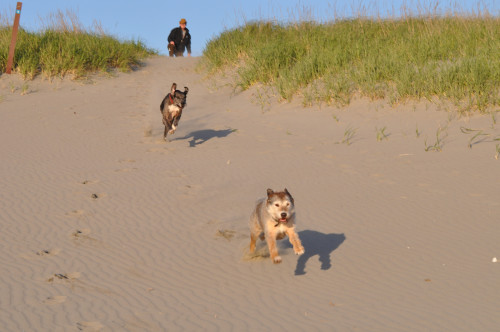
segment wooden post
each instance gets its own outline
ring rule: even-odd
[[[8,63],[7,61],[6,73],[11,75],[11,71],[13,63],[14,58],[15,48],[17,38],[17,34],[19,25],[21,10],[22,6],[22,2],[17,2],[15,18],[12,33],[11,43],[9,48]]]

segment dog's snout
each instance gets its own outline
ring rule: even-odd
[[[288,217],[287,216],[287,213],[283,212],[282,214],[281,212],[281,217],[284,218]]]

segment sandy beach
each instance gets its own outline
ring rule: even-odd
[[[157,57],[146,60],[145,66],[131,73],[118,73],[111,77],[97,75],[81,82],[64,79],[23,81],[19,75],[0,75],[0,249],[0,327],[5,331],[500,331],[500,263],[494,261],[500,258],[500,162],[498,147],[500,135],[500,113],[459,115],[443,102],[416,101],[394,106],[383,100],[355,100],[347,107],[320,105],[303,108],[300,96],[290,103],[279,103],[266,88],[258,87],[238,93],[220,77],[207,79],[195,69],[199,59]],[[256,200],[265,196],[268,187],[279,191],[286,187],[295,198],[298,229],[306,254],[297,257],[287,239],[278,244],[283,263],[272,264],[265,244],[259,240],[255,257],[248,254],[249,236],[248,221]],[[189,87],[187,105],[176,133],[165,143],[159,105],[173,83]]]

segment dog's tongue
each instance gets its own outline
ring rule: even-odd
[[[281,220],[280,218],[280,222],[286,223],[287,221],[287,219],[286,218],[282,218]]]

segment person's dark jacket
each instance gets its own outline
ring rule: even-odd
[[[191,37],[188,29],[186,27],[185,32],[186,32],[184,37],[183,39],[183,34],[181,26],[176,28],[172,29],[168,37],[168,44],[172,41],[174,41],[177,52],[182,53],[184,53],[186,47],[189,55],[191,52]]]

